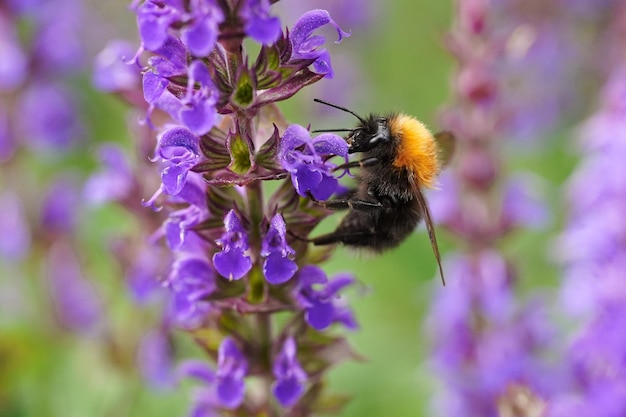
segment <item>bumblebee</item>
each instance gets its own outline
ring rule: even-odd
[[[422,189],[434,187],[440,171],[450,158],[455,137],[448,131],[431,134],[424,124],[412,117],[401,113],[391,113],[384,116],[372,114],[365,118],[346,108],[320,100],[314,99],[320,103],[350,113],[360,121],[354,129],[323,129],[316,132],[330,132],[347,131],[348,153],[362,153],[362,159],[337,166],[335,170],[360,168],[357,178],[357,187],[340,198],[316,203],[332,210],[349,210],[335,231],[310,239],[316,245],[340,244],[380,252],[396,247],[412,233],[421,221],[425,223],[442,280],[445,284],[440,254],[430,211]]]

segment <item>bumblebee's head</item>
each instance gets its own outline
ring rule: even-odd
[[[384,117],[378,117],[371,115],[368,119],[362,120],[360,124],[350,132],[347,138],[348,148],[349,153],[365,152],[369,151],[378,146],[391,144],[391,138],[388,121],[388,118]]]

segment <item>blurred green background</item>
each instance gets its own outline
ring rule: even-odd
[[[20,269],[1,264],[2,289],[10,287],[16,282],[30,300],[28,314],[0,317],[0,417],[159,416],[185,416],[189,402],[187,389],[157,391],[147,387],[132,365],[132,357],[117,357],[115,352],[105,351],[97,341],[72,335],[55,328],[49,314],[50,304],[41,283],[42,266],[24,265]],[[421,228],[398,249],[377,257],[358,257],[340,248],[325,266],[327,272],[353,271],[362,282],[360,290],[353,291],[351,303],[362,328],[349,337],[356,350],[368,359],[363,363],[346,363],[331,373],[331,390],[352,395],[352,401],[341,415],[348,417],[385,416],[412,417],[429,415],[429,401],[438,384],[429,369],[429,343],[425,329],[425,316],[435,289],[441,286],[427,235]],[[339,45],[330,45],[331,55],[350,49],[352,63],[363,72],[355,95],[337,104],[350,105],[356,112],[399,110],[418,117],[430,126],[437,127],[437,111],[451,99],[450,82],[455,64],[441,41],[451,24],[452,1],[393,0],[372,5],[373,14],[369,27],[354,29],[351,37]],[[131,216],[113,206],[91,211],[81,217],[77,242],[85,249],[79,255],[87,276],[94,278],[105,300],[116,305],[109,313],[110,325],[118,335],[127,335],[135,341],[137,328],[128,323],[135,320],[147,323],[154,317],[147,312],[139,312],[124,291],[119,268],[108,252],[108,239],[120,232],[132,233],[136,226]],[[546,258],[546,248],[561,220],[556,216],[548,229],[540,232],[521,231],[508,238],[504,248],[520,271],[520,285],[523,291],[554,287],[558,276]],[[575,163],[566,132],[541,148],[541,153],[528,149],[518,152],[507,168],[532,171],[546,178],[552,213],[561,213],[559,188]],[[92,91],[87,77],[76,87],[84,93],[86,115],[96,141],[113,140],[129,148],[133,139],[126,127],[126,107],[114,98],[106,97]],[[111,33],[134,35],[133,16],[122,0],[94,5],[100,19],[106,22]],[[311,122],[311,97],[325,97],[319,84],[327,82],[330,89],[342,87],[325,80],[308,91],[281,105],[289,121],[306,125]],[[33,170],[29,175],[42,177],[57,168],[56,163],[32,158]],[[341,115],[315,121],[318,128],[353,124],[352,120]],[[444,253],[454,248],[455,242],[440,229],[439,239]],[[86,171],[94,168],[95,160],[77,161]],[[330,228],[340,220],[338,214],[324,226]],[[343,66],[336,66],[336,72],[351,70]],[[179,338],[184,344],[187,336],[182,333]]]

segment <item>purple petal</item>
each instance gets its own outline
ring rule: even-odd
[[[18,195],[8,191],[0,194],[0,226],[0,256],[10,260],[17,261],[23,259],[29,253],[31,246],[31,237],[30,232],[22,203]]]
[[[315,150],[318,154],[327,155],[335,155],[344,157],[348,157],[348,146],[345,140],[341,137],[337,135],[333,134],[321,134],[313,139],[313,145]]]
[[[294,275],[298,268],[296,263],[288,258],[283,256],[279,253],[272,253],[266,259],[263,266],[263,272],[268,282],[272,284],[281,284],[288,281]]]
[[[73,331],[81,333],[91,333],[98,327],[102,320],[103,316],[101,301],[94,287],[81,273],[79,263],[70,247],[58,242],[49,252],[48,267],[48,280],[50,287],[50,294],[56,308],[56,313],[61,325]]]
[[[292,180],[294,187],[300,195],[306,197],[308,191],[312,191],[317,190],[320,183],[323,179],[323,174],[316,170],[312,170],[306,165],[300,165],[295,173],[292,174]]]
[[[327,277],[324,271],[320,267],[313,265],[308,265],[301,268],[298,278],[302,287],[308,287],[314,284],[322,284],[328,281]]]
[[[269,0],[247,0],[241,14],[246,19],[245,32],[256,41],[265,45],[271,44],[278,40],[282,32],[281,27],[280,19],[276,17],[270,16],[270,4]]]
[[[94,86],[100,90],[110,92],[124,90],[131,90],[140,84],[140,69],[135,65],[130,65],[125,61],[131,59],[134,54],[131,44],[124,41],[110,41],[104,49],[96,56],[94,65],[93,82]]]
[[[12,24],[8,22],[2,17],[0,20],[0,91],[10,91],[18,87],[24,80],[28,73],[28,63],[27,58],[20,46],[17,37],[11,32]]]
[[[142,82],[144,98],[147,103],[152,103],[161,97],[167,86],[168,81],[151,71],[149,71],[144,74]]]
[[[235,210],[231,209],[226,215],[224,221],[226,231],[230,233],[245,233],[245,230],[240,220],[235,211]]]
[[[229,409],[233,409],[239,406],[243,402],[245,391],[245,385],[243,379],[236,378],[229,375],[221,379],[217,384],[217,396],[222,406]]]
[[[207,384],[212,384],[215,380],[215,372],[205,362],[198,360],[186,360],[179,365],[177,369],[177,374],[181,376],[193,378],[203,382]]]
[[[205,19],[193,26],[185,30],[181,35],[181,39],[188,47],[191,54],[197,57],[202,57],[208,55],[213,49],[217,40],[218,34],[217,22]]]
[[[76,184],[71,180],[67,178],[59,178],[49,189],[44,197],[41,212],[41,222],[43,227],[49,232],[64,233],[69,233],[73,230],[77,220],[77,211],[79,210],[80,202],[79,195]]]
[[[317,9],[309,11],[302,15],[298,21],[295,24],[290,32],[290,38],[295,52],[299,51],[304,42],[309,38],[314,31],[331,22],[330,14],[325,10]]]
[[[240,279],[248,273],[252,267],[252,263],[250,257],[244,254],[244,251],[240,248],[232,248],[229,250],[216,253],[213,258],[213,263],[217,271],[223,276],[230,280],[236,280]]]
[[[311,306],[306,310],[305,319],[310,326],[319,331],[326,329],[332,324],[335,314],[335,309],[332,303],[326,302],[313,301]]]
[[[217,112],[215,108],[215,103],[213,99],[203,100],[197,102],[191,103],[181,109],[179,116],[181,122],[185,124],[190,130],[199,135],[202,135],[210,131],[211,128],[215,125],[217,118]]]
[[[138,352],[138,357],[139,367],[143,376],[153,387],[161,389],[166,388],[172,388],[174,384],[174,380],[172,358],[172,354],[168,339],[167,334],[161,330],[154,330],[145,335],[141,341]]]
[[[276,381],[273,387],[273,391],[274,395],[283,407],[289,407],[295,404],[300,398],[304,392],[303,385],[297,378],[293,377],[291,378],[283,379]]]
[[[327,175],[322,175],[321,181],[319,183],[314,189],[311,189],[311,192],[314,198],[318,200],[326,200],[334,194],[337,189],[338,181],[334,177]]]

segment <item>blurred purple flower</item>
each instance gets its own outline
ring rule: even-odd
[[[42,151],[66,151],[73,145],[83,139],[84,128],[79,118],[73,96],[67,88],[60,84],[45,84],[33,83],[22,93],[18,107],[19,124],[21,137],[28,138],[27,145]]]
[[[81,202],[77,184],[70,177],[60,177],[50,186],[44,196],[41,211],[41,224],[46,232],[71,234],[74,230],[78,219],[78,214]]]
[[[5,191],[0,196],[0,226],[0,256],[12,261],[17,261],[21,260],[27,256],[31,247],[31,239],[29,227],[21,200],[18,195],[10,191]]]
[[[240,279],[248,273],[252,267],[252,262],[249,256],[244,253],[249,249],[247,233],[235,211],[231,209],[224,218],[225,232],[217,242],[222,248],[222,251],[215,254],[213,258],[213,263],[217,271],[223,276],[230,280],[236,280]]]
[[[115,40],[109,42],[106,46],[95,58],[92,82],[97,89],[108,92],[113,92],[137,89],[141,82],[140,68],[130,62],[134,54],[133,46],[129,42],[121,40]]]
[[[605,417],[622,416],[626,411],[626,373],[623,368],[626,355],[626,339],[621,325],[626,318],[626,219],[624,215],[626,204],[626,185],[623,156],[626,145],[626,137],[618,132],[626,131],[626,81],[626,66],[622,64],[614,69],[602,92],[599,109],[590,117],[581,130],[582,146],[585,157],[571,178],[568,189],[570,214],[567,226],[559,241],[558,254],[565,271],[561,292],[563,305],[579,325],[569,349],[565,365],[570,377],[570,388],[556,398],[549,417],[562,417],[568,412]],[[619,20],[623,22],[624,12],[623,8]]]
[[[0,92],[12,91],[19,87],[28,75],[28,59],[22,48],[14,31],[15,27],[6,17],[0,15]]]
[[[339,182],[332,174],[332,169],[336,166],[326,161],[329,156],[341,156],[347,160],[348,152],[348,147],[344,139],[334,134],[323,134],[311,139],[309,131],[302,126],[293,124],[289,126],[285,131],[281,141],[278,157],[280,162],[284,169],[291,173],[291,179],[296,190],[302,197],[308,197],[309,191],[316,200],[327,200],[335,191]]]
[[[13,155],[15,151],[17,145],[14,137],[11,131],[11,128],[9,122],[9,114],[6,108],[0,102],[0,163],[9,160]]]
[[[82,2],[78,0],[48,0],[29,12],[29,17],[37,21],[37,28],[32,43],[32,51],[37,63],[36,70],[47,75],[53,73],[63,77],[72,72],[76,73],[82,66],[85,58],[83,25],[85,16]],[[61,15],[61,11],[70,11],[70,13],[65,13]]]
[[[60,325],[72,331],[83,334],[92,334],[100,328],[104,321],[102,301],[92,283],[84,277],[80,269],[79,262],[72,250],[66,243],[59,241],[53,245],[48,254],[48,281],[50,293]]]
[[[349,37],[351,33],[343,32],[330,16],[326,10],[316,9],[305,13],[296,23],[291,30],[289,36],[292,46],[292,54],[290,60],[305,59],[305,60],[314,59],[313,66],[313,72],[320,74],[324,74],[328,78],[333,78],[333,71],[330,59],[330,55],[326,49],[317,49],[325,43],[325,37],[318,35],[313,35],[313,32],[327,24],[331,24],[336,30],[338,34],[337,44],[345,37]]]
[[[274,43],[281,36],[281,26],[279,17],[270,16],[270,0],[244,0],[239,12],[240,16],[245,20],[244,30],[249,36],[258,42],[267,45]]]
[[[141,305],[145,304],[154,299],[164,295],[161,283],[157,278],[163,274],[164,263],[163,258],[167,259],[161,252],[160,248],[149,246],[145,246],[140,249],[139,253],[134,256],[133,263],[127,268],[126,281],[134,301]]]
[[[521,383],[537,395],[545,395],[557,385],[558,376],[536,358],[534,353],[545,347],[552,337],[552,332],[541,305],[535,303],[521,309],[516,301],[510,283],[512,278],[504,259],[496,251],[486,251],[474,257],[460,255],[447,261],[445,267],[450,284],[440,290],[430,314],[429,325],[436,342],[434,362],[436,371],[446,382],[446,389],[436,401],[441,415],[449,415],[453,412],[465,416],[496,416],[498,400],[506,386],[514,382]]]
[[[84,187],[83,194],[86,200],[89,204],[98,205],[111,201],[121,201],[128,196],[132,188],[134,182],[130,165],[124,150],[114,143],[102,144],[98,150],[99,160],[102,166],[101,169],[87,179]]]
[[[548,210],[542,197],[541,193],[543,186],[541,179],[527,175],[510,179],[504,191],[502,206],[501,222],[503,228],[515,227],[538,228],[545,227],[548,219]]]
[[[263,266],[263,272],[268,282],[275,284],[280,284],[286,282],[294,275],[297,270],[297,265],[291,258],[296,252],[287,244],[286,237],[286,226],[282,216],[276,213],[271,220],[269,229],[263,238],[262,245],[261,256],[266,257]]]
[[[165,389],[172,388],[175,382],[172,359],[172,353],[167,332],[162,329],[155,329],[146,334],[142,339],[137,352],[137,359],[141,373],[146,381],[153,387],[159,389]]]
[[[354,283],[354,278],[348,274],[342,274],[337,276],[333,279],[329,281],[323,270],[317,266],[313,265],[308,265],[301,268],[298,277],[298,286],[296,290],[296,297],[299,303],[305,310],[305,320],[310,326],[319,331],[326,329],[335,322],[339,322],[349,329],[356,329],[358,326],[353,316],[351,311],[340,298],[339,293],[342,289]]]
[[[285,340],[281,350],[276,357],[273,364],[273,373],[276,379],[272,387],[272,390],[276,398],[283,407],[290,407],[296,403],[304,393],[304,386],[308,379],[307,375],[302,368],[296,356],[296,343],[292,336]]]

